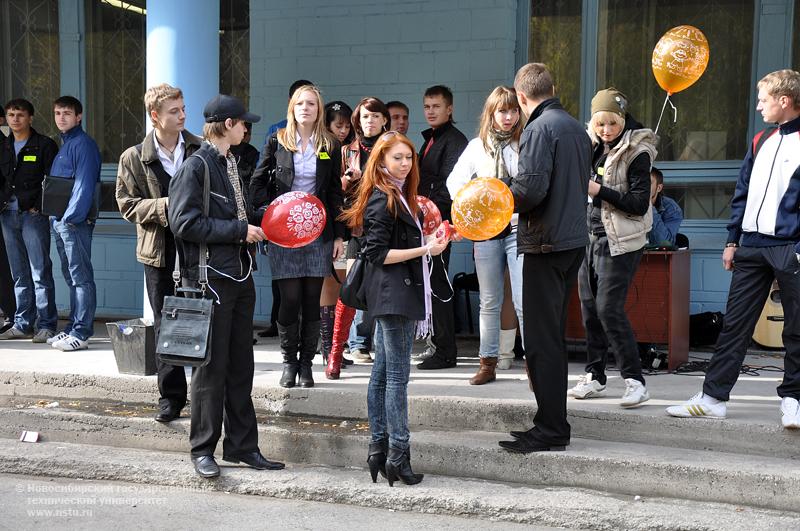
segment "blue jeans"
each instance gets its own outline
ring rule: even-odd
[[[0,215],[0,223],[6,245],[9,264],[11,270],[17,309],[14,318],[16,328],[28,332],[34,329],[55,331],[57,324],[57,312],[55,302],[55,291],[50,254],[51,238],[48,217],[27,211],[5,210]]]
[[[388,439],[390,447],[405,451],[409,446],[407,390],[409,379],[411,355],[416,322],[399,315],[392,315],[375,318],[374,361],[368,388],[368,413],[372,442],[379,442]]]
[[[504,282],[506,266],[509,271],[513,303],[518,318],[521,335],[523,328],[522,295],[522,276],[523,256],[517,256],[516,240],[517,236],[515,228],[508,237],[503,239],[475,242],[474,247],[475,266],[480,288],[480,303],[479,324],[480,340],[479,353],[480,357],[497,357],[499,350],[500,324],[501,310],[504,298]]]
[[[350,329],[348,340],[348,346],[350,351],[360,350],[363,352],[369,352],[370,348],[370,339],[372,324],[372,318],[362,310],[357,310]]]
[[[96,308],[96,290],[91,259],[91,247],[94,224],[87,221],[76,224],[67,224],[51,218],[52,227],[56,238],[56,245],[61,261],[62,272],[66,283],[70,291],[70,313],[65,332],[85,341],[93,335],[93,324]]]

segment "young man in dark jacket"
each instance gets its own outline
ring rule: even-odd
[[[44,343],[55,334],[57,323],[57,313],[55,301],[55,289],[50,256],[50,228],[48,218],[40,213],[43,178],[49,173],[58,148],[53,140],[36,132],[32,127],[35,107],[26,99],[13,99],[4,106],[11,133],[9,137],[0,139],[0,177],[3,184],[0,190],[0,223],[8,257],[8,263],[15,288],[16,314],[6,316],[14,321],[13,327],[0,334],[0,339],[18,339],[33,338],[34,343]]]
[[[195,369],[191,383],[191,417],[190,440],[192,461],[197,473],[204,478],[216,477],[221,473],[213,455],[224,423],[223,459],[262,470],[283,468],[283,464],[267,460],[259,450],[256,418],[251,397],[254,368],[252,336],[255,293],[252,271],[253,260],[248,245],[265,239],[257,214],[250,206],[230,146],[241,143],[245,134],[245,122],[258,122],[261,117],[248,113],[239,99],[219,94],[206,105],[204,133],[206,140],[194,155],[187,159],[170,182],[168,220],[175,237],[180,260],[180,271],[184,282],[195,286],[199,278],[199,255],[202,243],[206,246],[208,286],[202,286],[205,296],[216,300],[212,322],[210,364]],[[210,194],[208,215],[203,213],[205,165],[209,170]]]
[[[519,219],[517,245],[518,253],[524,253],[523,276],[523,306],[526,359],[529,381],[537,402],[537,412],[534,418],[534,427],[524,432],[511,432],[516,441],[500,441],[500,446],[512,452],[523,453],[564,449],[570,440],[570,426],[566,418],[567,355],[564,340],[568,299],[575,283],[588,241],[586,226],[586,209],[592,150],[589,138],[583,127],[565,111],[554,93],[553,79],[545,64],[529,63],[517,72],[514,85],[521,108],[529,118],[520,140],[519,173],[510,183]]]
[[[186,115],[182,90],[166,84],[149,87],[144,96],[145,106],[153,127],[140,144],[128,148],[120,157],[116,187],[116,199],[121,215],[128,221],[136,224],[137,234],[136,259],[143,264],[147,296],[152,310],[156,338],[160,328],[164,297],[174,292],[173,274],[176,252],[174,238],[167,220],[169,183],[185,160],[200,148],[202,140],[184,129]],[[159,410],[154,420],[161,422],[169,422],[179,417],[188,395],[184,366],[175,366],[163,363],[157,357],[159,400]]]
[[[74,181],[68,207],[61,218],[51,217],[51,226],[53,230],[65,280],[70,290],[70,316],[65,330],[48,340],[52,347],[64,351],[74,351],[88,348],[88,340],[93,334],[93,324],[96,307],[96,289],[91,258],[92,240],[95,223],[95,193],[100,180],[101,156],[97,144],[83,129],[81,124],[83,107],[80,101],[71,96],[63,96],[54,101],[54,121],[61,134],[62,144],[51,168],[51,176],[70,178]]]
[[[425,118],[431,127],[423,132],[424,142],[419,153],[420,177],[418,193],[434,201],[441,213],[443,220],[450,220],[451,199],[446,186],[446,180],[468,143],[467,137],[453,125],[453,94],[447,86],[438,85],[428,88],[425,92],[423,101]],[[429,349],[434,352],[416,367],[420,369],[438,369],[455,367],[457,355],[452,297],[452,290],[448,277],[449,258],[451,246],[449,245],[439,258],[432,261],[431,286],[433,293],[433,335],[429,342]]]

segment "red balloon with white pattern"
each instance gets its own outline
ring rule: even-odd
[[[422,226],[423,234],[426,236],[434,233],[442,222],[442,217],[438,208],[434,202],[428,198],[417,194],[416,199],[424,217]]]
[[[261,222],[261,227],[269,241],[277,245],[288,248],[298,248],[309,244],[318,238],[322,233],[326,224],[326,211],[323,204],[316,196],[300,191],[292,191],[283,194],[270,203],[265,212]]]

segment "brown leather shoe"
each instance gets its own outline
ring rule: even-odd
[[[468,381],[472,385],[481,385],[492,382],[496,379],[495,369],[498,361],[498,357],[480,357],[480,367],[477,373]]]

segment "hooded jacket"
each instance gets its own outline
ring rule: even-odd
[[[601,180],[601,187],[593,203],[589,205],[588,214],[589,226],[592,231],[592,217],[599,207],[603,230],[608,239],[611,256],[616,256],[639,250],[647,244],[647,234],[652,226],[652,212],[650,208],[650,175],[651,165],[657,154],[656,148],[657,136],[649,129],[644,128],[628,114],[623,132],[612,144],[608,153],[603,155],[603,143],[589,126],[588,131],[594,150],[594,168]],[[603,168],[601,176],[598,168]]]

